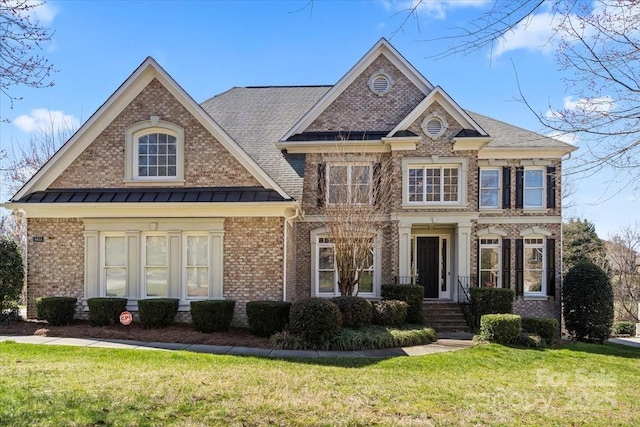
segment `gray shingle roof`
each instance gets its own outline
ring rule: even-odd
[[[331,86],[302,86],[300,87],[245,87],[233,88],[206,101],[201,104],[204,109],[288,194],[297,200],[302,200],[302,178],[304,166],[304,156],[283,154],[275,145],[316,102],[329,90]]]
[[[315,105],[332,86],[287,86],[283,87],[237,87],[209,99],[201,104],[204,109],[289,195],[297,200],[302,200],[304,162],[304,155],[296,154],[284,154],[276,147],[276,143],[292,128],[305,113]],[[494,148],[572,148],[569,144],[475,113],[467,112],[494,140],[485,147]]]

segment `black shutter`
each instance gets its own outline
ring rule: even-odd
[[[511,270],[510,258],[511,254],[511,243],[510,239],[502,239],[502,288],[510,288],[511,286],[510,278]]]
[[[379,196],[381,191],[382,180],[382,176],[381,163],[373,163],[373,172],[372,176],[373,182],[373,187],[372,189],[373,193],[372,195],[374,204],[379,204],[380,200]]]
[[[478,185],[477,198],[478,202],[477,203],[478,211],[481,207],[481,170],[478,166],[477,170],[478,174]]]
[[[556,167],[547,167],[547,208],[556,208]]]
[[[555,239],[546,239],[546,262],[547,295],[555,297],[555,278],[556,274],[555,253]]]
[[[473,283],[474,281],[472,277],[470,280],[470,287],[479,286],[483,286],[482,282],[481,281],[481,258],[480,243],[480,239],[476,239],[476,247],[477,259],[476,278],[475,283]]]
[[[320,207],[324,206],[325,201],[326,189],[326,163],[319,163],[317,166],[318,183],[317,190],[317,206]]]
[[[516,239],[516,287],[515,291],[517,296],[523,296],[524,276],[524,250],[523,239]]]
[[[502,208],[506,209],[511,207],[511,167],[502,167]]]
[[[516,168],[516,208],[523,208],[524,184],[524,169],[521,165]]]

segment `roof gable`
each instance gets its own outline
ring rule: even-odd
[[[289,198],[286,192],[241,148],[169,75],[153,58],[148,57],[109,98],[54,155],[16,194],[13,199],[17,200],[32,192],[46,190],[127,106],[155,79],[176,99],[180,102],[191,115],[234,157],[238,160],[261,185],[268,189],[272,189],[285,198]]]
[[[310,126],[323,112],[329,108],[332,104],[356,79],[382,55],[395,67],[414,85],[426,96],[433,89],[433,85],[416,70],[386,39],[382,38],[305,114],[282,138],[284,142],[293,135],[302,132]]]

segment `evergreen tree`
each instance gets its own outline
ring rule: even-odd
[[[566,275],[569,270],[583,260],[587,260],[601,268],[609,275],[610,270],[606,256],[606,250],[603,240],[599,238],[595,230],[595,225],[586,219],[582,220],[573,218],[568,222],[563,224],[563,230],[562,234],[563,240],[563,275]]]

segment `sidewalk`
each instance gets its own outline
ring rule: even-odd
[[[640,338],[634,337],[629,337],[621,338],[623,337],[619,337],[617,338],[610,338],[608,341],[612,343],[625,345],[633,347],[637,347],[640,348]]]
[[[315,358],[319,357],[376,358],[385,358],[403,356],[419,356],[444,352],[456,351],[472,347],[474,343],[466,336],[451,335],[447,338],[442,338],[432,344],[410,347],[356,351],[319,351],[297,350],[277,350],[261,348],[171,343],[149,342],[122,340],[90,339],[47,337],[28,335],[0,335],[0,342],[8,341],[23,344],[62,345],[81,347],[144,350],[158,350],[163,351],[178,350],[209,354],[253,356],[280,358]]]

